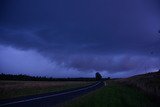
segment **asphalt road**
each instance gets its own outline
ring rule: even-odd
[[[103,82],[97,82],[93,84],[85,87],[74,89],[67,90],[59,92],[54,92],[43,94],[29,96],[12,99],[6,100],[0,100],[0,107],[53,107],[58,104],[70,100],[74,98],[90,92],[99,88],[105,85],[104,84]]]

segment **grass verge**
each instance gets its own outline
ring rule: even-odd
[[[73,100],[60,105],[57,106],[64,107],[158,107],[155,103],[151,102],[149,98],[141,92],[135,89],[122,85],[113,84],[115,85],[110,85],[102,88],[98,90],[83,96],[75,99]]]
[[[131,87],[135,87],[141,90],[146,94],[152,97],[153,100],[157,100],[158,103],[160,100],[160,72],[150,72],[152,73],[148,73],[134,76],[128,78],[118,79],[116,80],[118,83],[125,84]]]

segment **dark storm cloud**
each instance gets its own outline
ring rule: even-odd
[[[151,69],[158,68],[156,67],[160,66],[160,59],[159,59],[155,57],[139,56],[128,55],[124,54],[126,55],[115,55],[97,56],[85,56],[81,55],[81,56],[72,57],[68,63],[69,67],[72,67],[77,69],[81,71],[108,71],[109,73],[122,72],[128,72],[141,70],[142,71],[147,68]]]
[[[19,35],[12,37],[8,34],[1,33],[2,37],[1,36],[2,42],[13,42],[18,45],[23,47],[23,45],[26,47],[26,43],[22,44],[18,42],[26,41],[29,47],[36,46],[36,42],[40,42],[34,38],[44,39],[45,47],[43,42],[40,44],[38,43],[37,48],[44,46],[44,50],[47,47],[58,46],[64,48],[64,44],[67,48],[71,47],[75,49],[81,49],[100,52],[115,50],[140,50],[144,51],[144,47],[149,47],[147,46],[154,43],[151,42],[156,42],[157,37],[155,36],[158,31],[157,24],[150,25],[154,19],[148,19],[157,16],[151,16],[153,13],[149,13],[147,9],[143,10],[145,6],[141,5],[143,3],[136,1],[130,1],[124,0],[124,2],[116,1],[117,0],[109,1],[104,0],[100,1],[91,1],[93,2],[81,1],[82,2],[74,1],[69,2],[63,1],[51,1],[45,2],[42,0],[38,2],[38,6],[36,1],[19,1],[15,2],[11,1],[7,3],[5,9],[4,7],[4,12],[1,13],[2,17],[1,24],[8,27],[7,29],[12,31],[6,31],[6,33],[13,33],[13,35]],[[23,31],[23,29],[27,29],[29,31]],[[15,30],[20,30],[20,32],[13,31]],[[6,30],[6,28],[3,28],[0,30]],[[149,27],[154,25],[155,26],[152,28]],[[7,35],[9,37],[3,37]],[[27,34],[31,32],[32,34]],[[29,37],[33,35],[32,38]],[[26,38],[25,36],[30,36]],[[155,46],[158,48],[160,46]]]
[[[13,45],[13,46],[21,48],[26,48],[24,49],[35,47],[39,47],[39,45],[43,45],[43,44],[42,40],[34,35],[33,34],[31,31],[24,30],[18,31],[20,30],[14,30],[1,28],[0,30],[1,36],[0,40],[1,44],[9,45]]]
[[[130,71],[136,71],[143,63],[147,63],[152,62],[151,66],[159,63],[160,45],[160,34],[157,32],[160,28],[160,17],[159,10],[160,6],[159,1],[141,0],[121,0],[123,1],[115,0],[82,0],[78,1],[72,0],[59,0],[55,1],[49,0],[17,0],[13,1],[5,0],[0,0],[0,45],[11,46],[15,48],[26,50],[32,49],[37,51],[55,61],[59,64],[64,64],[65,67],[70,68],[76,69],[80,71],[88,71],[92,70],[99,71],[115,72]],[[150,68],[158,68],[158,64],[157,66]],[[144,59],[150,59],[147,61]]]

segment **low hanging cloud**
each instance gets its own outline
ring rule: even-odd
[[[59,64],[55,61],[48,59],[48,57],[45,57],[42,55],[33,50],[20,50],[12,47],[8,47],[2,46],[0,44],[0,73],[15,74],[25,74],[29,75],[40,76],[56,77],[82,77],[93,76],[93,74],[91,73],[87,73],[81,72],[77,70],[72,68],[68,68],[63,65],[65,64]]]
[[[112,55],[100,56],[95,55],[91,56],[77,56],[70,59],[69,60],[68,66],[72,68],[79,69],[77,70],[84,71],[106,71],[110,73],[125,72],[135,72],[144,71],[145,69],[149,70],[154,69],[158,69],[158,68],[160,65],[160,59],[156,57],[141,56],[129,55]]]
[[[141,56],[129,55],[89,55],[80,55],[82,54],[77,55],[73,55],[62,57],[58,57],[54,59],[49,59],[49,57],[45,57],[42,55],[33,50],[22,50],[16,49],[12,47],[8,47],[0,46],[0,71],[1,73],[22,74],[35,75],[42,76],[63,77],[79,77],[94,76],[94,72],[99,72],[103,74],[103,76],[122,77],[144,72],[158,69],[160,65],[160,60],[156,57]]]

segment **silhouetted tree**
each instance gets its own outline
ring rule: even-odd
[[[101,80],[102,78],[101,74],[98,72],[95,74],[96,80]]]
[[[109,80],[110,78],[111,77],[106,78]]]

